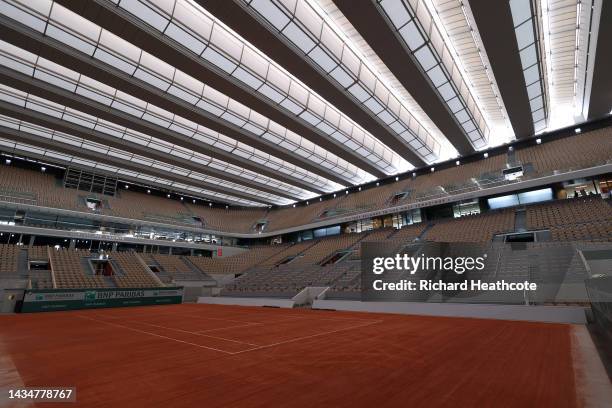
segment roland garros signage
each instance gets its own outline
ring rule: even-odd
[[[80,309],[93,308],[152,305],[161,304],[175,304],[182,303],[183,287],[165,287],[159,288],[85,289],[57,289],[27,290],[25,293],[21,312],[33,312]]]

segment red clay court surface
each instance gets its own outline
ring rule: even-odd
[[[37,407],[314,407],[578,407],[572,364],[570,325],[434,317],[185,304],[181,305],[10,315],[0,317],[0,351],[16,368],[24,386],[76,386],[77,404],[38,403]],[[6,387],[11,373],[5,370],[3,381],[0,366],[0,387]]]

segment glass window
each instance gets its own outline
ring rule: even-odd
[[[399,30],[399,32],[402,37],[411,51],[415,50],[422,46],[425,42],[420,32],[414,22],[410,22]]]

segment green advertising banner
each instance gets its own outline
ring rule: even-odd
[[[24,296],[21,312],[37,312],[114,307],[136,306],[170,304],[182,304],[183,292],[183,287],[164,287],[162,288],[133,288],[59,289],[26,290]]]

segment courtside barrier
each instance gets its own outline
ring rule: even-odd
[[[106,288],[84,289],[52,289],[26,290],[20,312],[37,312],[97,308],[173,304],[182,304],[183,292],[183,287],[165,287],[163,288]]]

